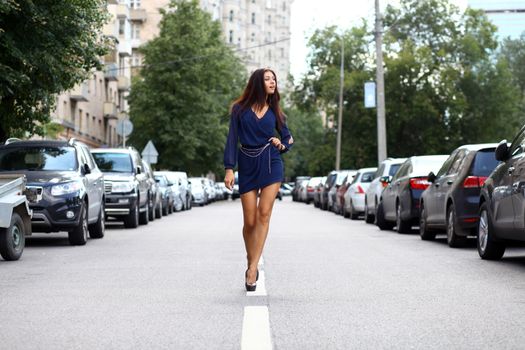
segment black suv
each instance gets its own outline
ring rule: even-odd
[[[495,152],[495,159],[501,162],[488,177],[481,190],[480,201],[477,245],[479,254],[482,259],[500,259],[503,255],[507,245],[518,243],[522,246],[525,242],[525,127],[523,127],[509,147],[506,140],[501,141]]]
[[[92,157],[87,146],[73,139],[69,141],[58,141],[10,140],[0,147],[0,173],[24,174],[27,179],[26,194],[30,207],[33,211],[32,222],[32,232],[49,232],[68,231],[69,242],[73,245],[83,245],[87,243],[88,233],[91,238],[102,238],[105,232],[104,209],[104,182],[103,175],[99,170]]]
[[[151,199],[151,185],[148,176],[143,168],[142,161],[138,151],[131,147],[128,148],[116,149],[92,149],[91,152],[100,170],[104,173],[105,183],[105,192],[106,204],[105,209],[107,217],[123,218],[125,228],[135,228],[140,224],[148,225]]]

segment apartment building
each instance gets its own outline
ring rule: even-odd
[[[473,8],[483,10],[488,17],[498,28],[498,37],[500,40],[509,37],[512,39],[518,39],[525,31],[525,0],[508,0],[504,1],[496,0],[469,0],[468,5]]]

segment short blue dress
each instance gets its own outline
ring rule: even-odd
[[[260,189],[274,183],[284,181],[284,167],[280,154],[288,151],[293,146],[289,143],[292,138],[289,130],[285,123],[280,129],[277,123],[277,118],[272,109],[268,108],[267,112],[260,118],[249,108],[241,110],[240,106],[236,105],[232,108],[232,115],[230,119],[229,132],[224,153],[224,169],[234,169],[238,161],[238,177],[239,193],[242,194],[256,189]],[[282,152],[269,142],[270,138],[275,136],[276,129],[281,137],[281,143],[286,147]],[[237,146],[240,140],[240,147]]]

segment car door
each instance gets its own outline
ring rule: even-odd
[[[94,162],[90,156],[90,153],[87,147],[79,146],[79,150],[81,153],[81,159],[82,173],[85,179],[85,184],[87,192],[88,200],[88,222],[96,221],[98,217],[101,203],[101,195],[98,189],[100,185],[104,186],[98,181],[102,181],[100,174],[97,173],[96,168]],[[84,171],[86,164],[89,168],[89,174]]]
[[[446,183],[446,176],[453,163],[457,155],[457,151],[454,151],[444,163],[436,175],[435,181],[429,186],[425,195],[426,200],[424,204],[426,211],[428,224],[444,224],[444,215],[442,212],[445,193],[443,184]]]
[[[385,216],[388,220],[395,220],[396,216],[396,212],[395,201],[397,194],[398,189],[403,178],[407,176],[409,167],[410,161],[407,161],[401,165],[401,166],[393,177],[389,185],[384,189],[382,194],[383,208]]]
[[[148,200],[149,200],[148,195],[149,184],[147,175],[145,169],[143,168],[140,156],[136,152],[132,152],[132,157],[135,169],[136,174],[136,178],[139,184],[139,189],[140,201],[139,206],[141,207],[145,206]]]
[[[511,195],[512,199],[514,215],[513,221],[515,230],[514,234],[510,233],[507,238],[511,238],[521,240],[525,240],[525,133],[522,133],[516,140],[515,145],[513,145],[511,149],[512,159],[512,164],[507,171],[511,178],[511,187],[512,191]]]

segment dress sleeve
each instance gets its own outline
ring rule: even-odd
[[[229,133],[226,142],[224,153],[224,169],[234,169],[236,166],[237,160],[238,146],[237,148],[238,140],[238,129],[239,121],[238,110],[235,106],[232,110],[232,114],[230,118]]]
[[[283,153],[287,152],[292,146],[294,141],[292,136],[288,128],[286,123],[283,124],[283,125],[278,131],[281,137],[281,142],[285,147],[285,149],[279,152]]]

